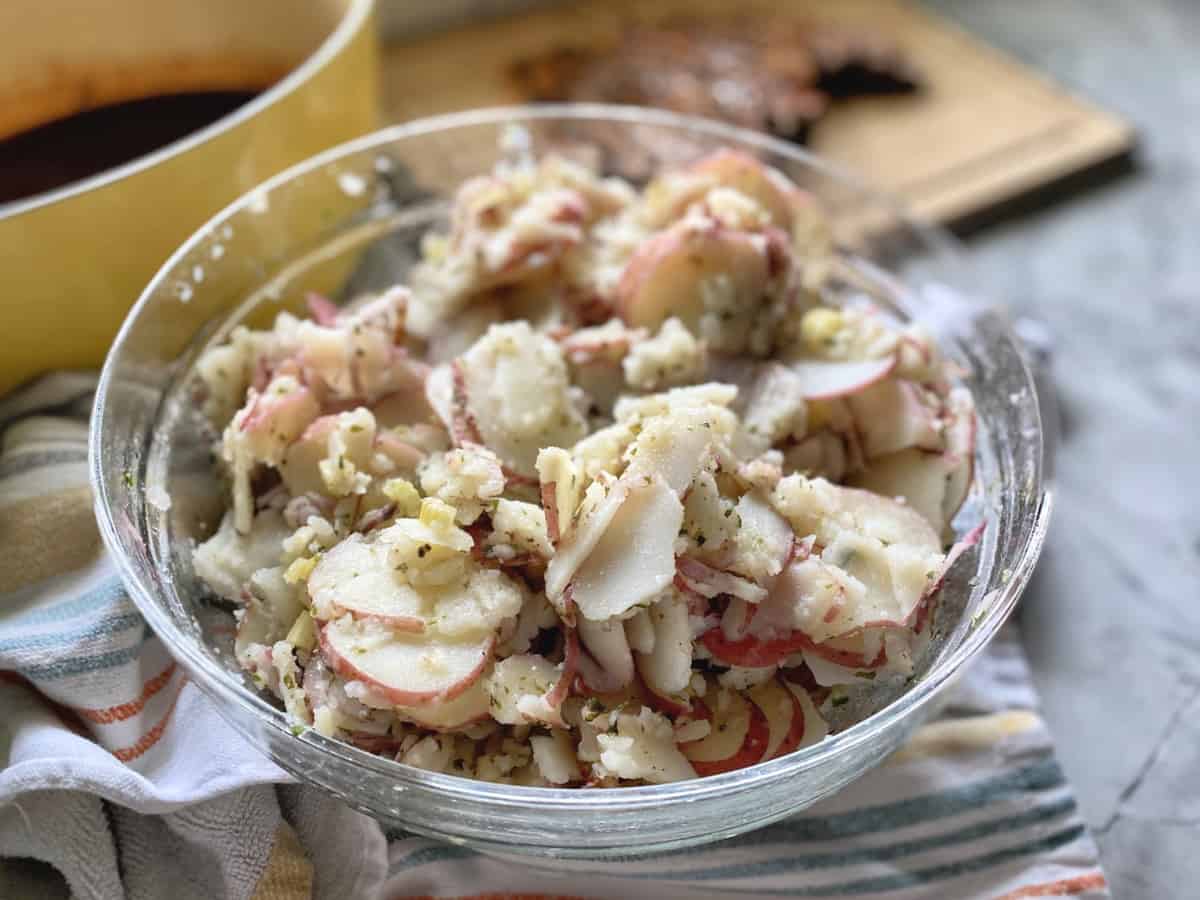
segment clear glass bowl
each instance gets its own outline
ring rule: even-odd
[[[889,755],[930,712],[957,672],[983,649],[1014,608],[1040,550],[1051,505],[1042,480],[1041,429],[1033,384],[1003,315],[947,289],[947,273],[957,268],[952,244],[942,233],[913,223],[894,205],[791,144],[707,121],[628,107],[552,106],[462,113],[397,126],[330,151],[275,178],[220,213],[172,256],[133,308],[108,357],[96,398],[91,437],[91,467],[99,527],[137,605],[170,650],[240,734],[298,778],[324,788],[384,823],[498,854],[543,860],[617,857],[715,841],[770,823],[834,792]],[[295,737],[283,712],[249,683],[232,661],[230,614],[211,603],[191,570],[190,549],[218,520],[223,500],[210,458],[212,436],[194,407],[190,371],[197,354],[239,322],[266,323],[282,308],[298,308],[307,289],[342,298],[402,279],[425,230],[444,221],[447,197],[456,185],[522,144],[539,151],[551,145],[589,153],[611,172],[637,178],[658,164],[679,164],[726,145],[757,153],[820,197],[834,218],[852,280],[901,317],[925,321],[963,367],[979,408],[980,427],[973,494],[956,524],[988,521],[984,540],[959,563],[944,590],[928,650],[918,658],[917,678],[904,688],[856,694],[844,712],[864,719],[815,746],[750,768],[683,783],[604,790],[570,790],[495,785],[411,768],[308,732]]]

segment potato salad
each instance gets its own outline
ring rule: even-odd
[[[752,156],[727,149],[637,187],[557,156],[509,161],[460,185],[445,227],[426,235],[408,283],[340,305],[311,294],[307,318],[281,312],[270,330],[237,329],[197,364],[205,411],[220,434],[217,453],[229,496],[225,518],[192,555],[196,574],[237,611],[236,658],[257,685],[279,699],[294,725],[413,766],[493,782],[540,786],[612,787],[671,782],[755,765],[820,741],[845,685],[908,677],[944,572],[975,534],[956,544],[950,524],[971,485],[976,423],[971,396],[925,332],[896,320],[845,285],[822,210],[809,194]]]

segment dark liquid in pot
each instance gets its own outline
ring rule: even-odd
[[[112,105],[88,111],[0,140],[0,204],[42,193],[101,172],[149,153],[207,125],[228,114],[256,96],[256,92],[205,92],[201,93],[167,95]]]

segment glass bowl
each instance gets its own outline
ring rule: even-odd
[[[135,305],[111,350],[99,384],[91,430],[91,472],[101,533],[132,596],[156,633],[239,733],[298,779],[320,786],[385,824],[498,854],[529,859],[611,858],[715,841],[768,824],[834,792],[885,758],[928,716],[958,671],[980,653],[1011,612],[1034,567],[1051,507],[1042,478],[1041,430],[1033,382],[1002,314],[949,288],[957,262],[952,243],[941,232],[911,222],[896,205],[793,145],[721,124],[638,108],[568,105],[474,111],[397,126],[329,151],[272,179],[216,216],[170,258]],[[240,322],[263,325],[282,308],[298,309],[308,289],[341,299],[403,278],[425,230],[444,221],[447,196],[464,178],[486,170],[507,153],[551,147],[589,155],[607,170],[637,179],[657,164],[676,165],[727,145],[759,155],[821,198],[832,215],[851,281],[901,318],[925,321],[964,370],[977,402],[980,423],[973,494],[955,524],[962,529],[986,517],[985,537],[957,564],[938,605],[930,640],[908,685],[853,694],[840,733],[791,755],[730,773],[660,786],[581,790],[497,785],[415,769],[307,731],[295,736],[282,710],[248,681],[232,661],[230,613],[212,603],[191,569],[191,549],[218,521],[223,501],[210,456],[213,435],[196,410],[191,369],[198,354]]]

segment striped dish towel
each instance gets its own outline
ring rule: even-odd
[[[384,835],[376,823],[316,790],[298,785],[237,737],[149,631],[99,546],[86,479],[86,425],[94,379],[62,373],[0,402],[0,544],[5,550],[0,576],[0,897],[161,898],[180,900],[419,897],[721,898],[747,896],[912,900],[930,898],[1108,897],[1097,854],[1052,750],[1015,632],[1007,629],[960,682],[940,719],[924,728],[889,761],[833,798],[789,820],[721,844],[636,860],[576,863],[554,874],[407,834]]]

